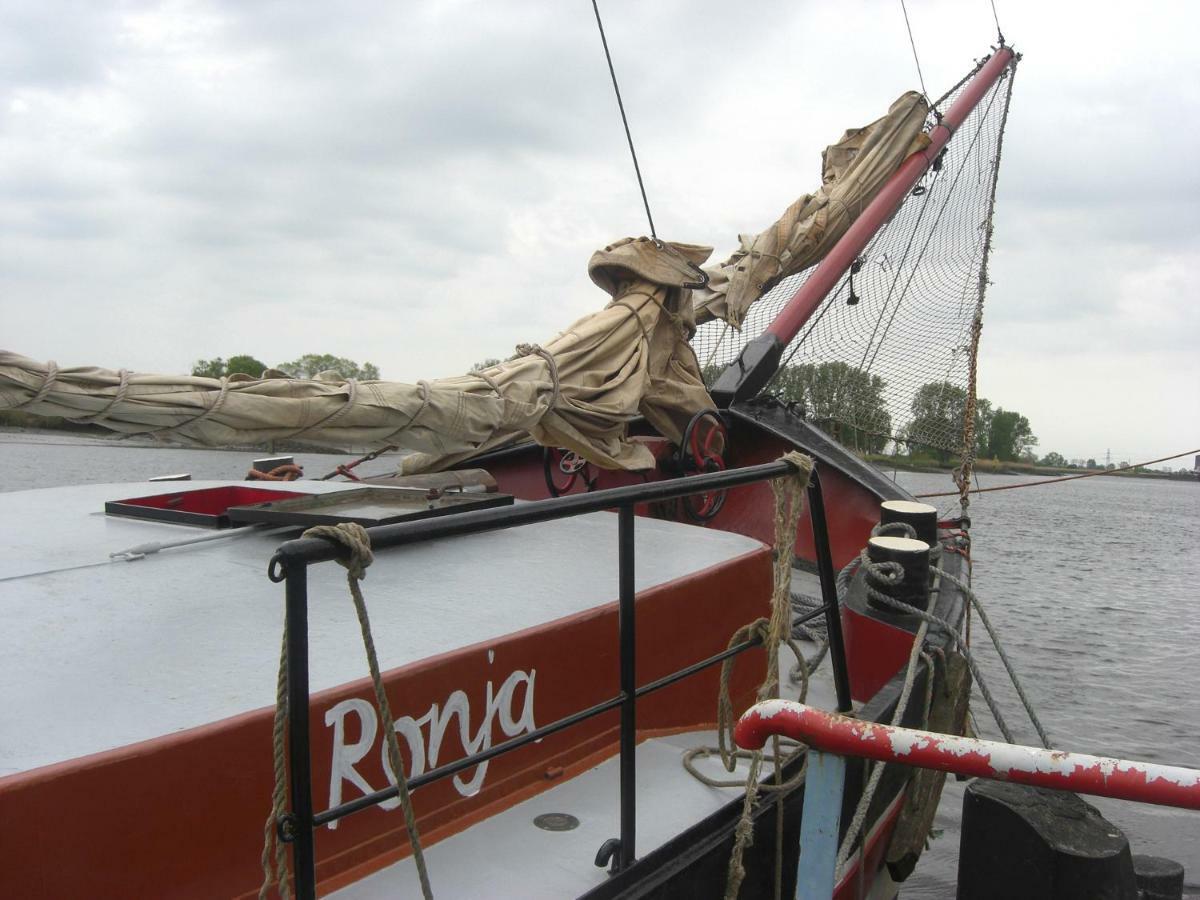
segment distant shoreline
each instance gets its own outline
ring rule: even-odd
[[[166,438],[119,437],[117,433],[100,427],[65,422],[46,426],[0,424],[0,435],[27,435],[45,437],[70,436],[73,441],[138,448],[175,449],[203,449],[276,454],[305,453],[362,455],[370,448],[348,448],[343,450],[301,442],[282,441],[273,445],[253,444],[212,447]],[[1100,469],[1085,469],[1066,467],[1048,467],[1014,461],[977,460],[975,466],[976,474],[1021,475],[1036,477],[1056,477],[1088,474],[1200,483],[1200,479],[1188,474],[1147,470],[1107,471]],[[957,469],[958,463],[942,465],[929,461],[914,462],[909,459],[881,454],[866,454],[861,458],[880,469],[932,474],[949,474]]]
[[[117,446],[140,449],[189,450],[203,450],[271,454],[309,454],[357,456],[368,452],[367,448],[348,448],[342,449],[303,442],[281,441],[270,444],[237,444],[213,446],[169,438],[151,438],[135,435],[123,436],[117,432],[95,426],[34,427],[21,425],[0,424],[0,435],[26,436],[44,438],[60,437],[78,445],[92,445]]]
[[[1007,475],[1022,475],[1036,477],[1082,476],[1082,475],[1141,478],[1190,482],[1200,484],[1200,478],[1185,473],[1144,470],[1109,471],[1101,468],[1089,469],[1074,467],[1050,467],[1016,461],[976,460],[974,471],[978,474]],[[935,474],[954,472],[958,467],[958,463],[943,465],[927,462],[914,463],[903,458],[877,454],[866,454],[863,459],[881,469],[892,469],[900,471]]]

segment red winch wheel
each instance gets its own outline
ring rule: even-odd
[[[556,497],[569,493],[582,477],[587,493],[595,489],[597,476],[590,463],[582,456],[574,451],[563,448],[546,447],[543,451],[543,466],[546,485],[551,496]]]
[[[721,471],[725,469],[724,452],[728,444],[728,431],[719,414],[711,410],[704,410],[693,416],[685,430],[679,453],[680,471],[685,475]],[[724,505],[727,491],[722,490],[682,497],[682,508],[688,519],[700,524],[706,523],[714,518]]]

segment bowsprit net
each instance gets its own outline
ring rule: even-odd
[[[762,392],[802,411],[806,418],[851,448],[866,453],[913,450],[972,457],[974,446],[974,371],[987,277],[995,186],[1015,67],[1015,59],[951,138],[942,155],[910,193],[890,222],[881,228],[783,354],[783,364]],[[738,355],[746,342],[762,333],[814,269],[784,279],[751,307],[741,333],[716,320],[700,327],[692,343],[709,384]],[[935,103],[926,128],[931,128],[964,87],[973,71]]]

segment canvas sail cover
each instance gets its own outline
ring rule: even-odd
[[[922,130],[929,108],[922,94],[907,91],[891,105],[887,115],[864,127],[848,129],[838,142],[826,148],[822,156],[822,185],[813,193],[803,195],[793,203],[773,225],[758,235],[739,235],[740,248],[726,261],[706,270],[709,277],[708,287],[693,292],[697,325],[719,317],[735,328],[740,328],[749,306],[781,279],[816,264],[832,248],[906,158],[930,142]]]
[[[591,278],[613,298],[605,308],[579,320],[544,346],[522,345],[514,358],[477,373],[414,384],[344,380],[328,372],[314,380],[233,376],[225,379],[140,374],[90,367],[63,369],[0,350],[0,409],[23,409],[33,413],[95,423],[126,434],[170,435],[209,445],[298,439],[339,448],[395,444],[414,453],[402,461],[405,472],[437,470],[481,452],[530,436],[543,445],[569,448],[604,468],[645,469],[655,465],[648,448],[628,439],[627,423],[641,414],[665,436],[678,442],[689,419],[700,409],[713,409],[689,341],[695,329],[688,289],[703,280],[698,266],[708,258],[711,248],[641,239],[624,239],[594,254],[588,265]]]

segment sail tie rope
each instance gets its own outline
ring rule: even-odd
[[[560,399],[561,385],[556,361],[553,355],[537,344],[522,343],[515,346],[516,353],[514,358],[518,358],[533,355],[537,355],[547,362],[552,383],[552,397],[546,412],[552,411],[557,405]]]
[[[771,481],[774,506],[773,590],[771,601],[771,613],[766,632],[767,663],[765,677],[757,692],[759,702],[779,695],[778,656],[780,645],[789,639],[791,628],[791,575],[795,537],[804,496],[813,468],[812,458],[791,450],[780,458],[795,470]],[[751,756],[741,815],[735,829],[735,840],[728,867],[725,900],[734,900],[738,895],[746,873],[743,863],[744,850],[753,843],[753,806],[759,791],[758,779],[764,756],[762,751],[755,751]],[[777,819],[783,815],[782,763],[779,740],[773,741]],[[782,828],[777,820],[777,835],[775,883],[776,894],[780,894],[782,871]]]
[[[373,560],[369,535],[360,524],[343,522],[336,525],[320,525],[306,530],[302,537],[319,538],[341,545],[349,551],[346,557],[338,556],[338,561],[347,571],[347,580],[359,623],[377,704],[383,724],[389,762],[395,777],[415,865],[425,900],[432,900],[433,895],[422,849],[418,827],[405,774],[394,721],[382,679],[368,615],[360,584]],[[275,826],[282,817],[284,799],[283,776],[284,736],[283,722],[286,717],[286,655],[287,632],[285,621],[284,638],[284,651],[281,656],[274,735],[275,767],[276,780],[272,812],[267,821],[263,857],[265,881],[259,895],[261,900],[265,900],[271,876],[269,862],[269,842],[274,836]],[[276,855],[277,875],[281,896],[286,899],[286,862],[283,849],[276,839]]]
[[[54,386],[58,372],[58,367],[55,361],[51,360],[47,362],[47,370],[41,385],[35,394],[29,399],[10,408],[18,409],[38,403],[48,395]]]
[[[314,429],[331,425],[350,411],[356,405],[358,384],[357,379],[351,378],[344,381],[347,388],[347,398],[344,404],[325,417],[302,427],[288,435],[286,439],[293,439]]]
[[[99,424],[106,420],[116,406],[124,400],[128,389],[130,372],[126,369],[120,369],[118,373],[119,382],[117,390],[112,399],[97,413],[87,416],[70,420],[75,424]]]
[[[184,429],[203,421],[220,410],[223,406],[228,396],[230,382],[228,377],[222,376],[220,380],[220,388],[217,396],[213,403],[197,415],[178,425],[170,425],[158,428],[150,428],[143,432],[136,433],[150,436],[165,435],[173,432],[180,433]]]

